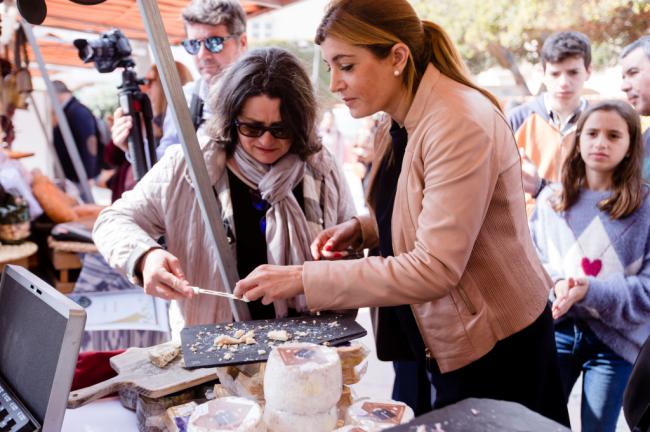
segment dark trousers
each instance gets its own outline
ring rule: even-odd
[[[556,350],[553,322],[549,304],[540,317],[528,327],[497,343],[491,351],[478,360],[460,369],[442,374],[434,361],[430,362],[430,368],[432,375],[432,382],[436,390],[434,409],[443,407],[460,401],[467,398],[487,398],[517,402],[546,417],[569,427],[569,415],[560,377],[560,373]]]

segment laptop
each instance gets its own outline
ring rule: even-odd
[[[12,265],[6,265],[0,283],[0,378],[41,426],[43,432],[53,432],[61,430],[85,324],[86,316],[84,309],[24,268]]]

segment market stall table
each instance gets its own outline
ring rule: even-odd
[[[93,243],[66,241],[58,241],[48,236],[48,245],[50,248],[51,261],[55,270],[55,288],[61,292],[67,294],[73,292],[76,278],[71,272],[81,269],[82,265],[79,254],[84,253],[94,253],[98,251]]]
[[[35,255],[38,249],[36,244],[28,241],[18,245],[14,245],[0,244],[0,272],[8,264],[14,264],[27,268],[31,257]]]

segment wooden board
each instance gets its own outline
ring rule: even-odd
[[[223,366],[245,364],[266,361],[271,350],[274,346],[284,343],[283,341],[272,341],[268,339],[267,333],[272,330],[284,330],[292,335],[288,342],[309,342],[319,344],[336,345],[365,336],[367,332],[362,326],[357,323],[351,315],[335,314],[323,314],[319,316],[308,316],[269,320],[244,321],[225,324],[204,325],[184,328],[181,332],[182,350],[187,367]],[[248,345],[240,344],[234,352],[226,347],[219,349],[213,346],[216,337],[222,334],[233,336],[237,330],[249,331],[254,330],[256,343]]]
[[[216,368],[205,368],[192,370],[184,368],[181,364],[182,356],[179,356],[164,368],[159,368],[150,362],[148,353],[151,348],[130,348],[125,352],[111,358],[110,362],[113,369],[119,374],[115,377],[89,387],[71,392],[68,401],[68,408],[76,408],[94,400],[108,395],[125,388],[131,388],[139,394],[151,398],[162,397],[217,378]]]

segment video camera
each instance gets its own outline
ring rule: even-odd
[[[119,29],[114,29],[101,34],[99,39],[90,41],[83,39],[77,39],[73,42],[79,52],[79,56],[84,63],[94,62],[96,69],[101,73],[109,73],[120,67],[124,68],[122,75],[122,83],[118,88],[120,105],[125,115],[129,115],[133,117],[132,127],[128,139],[128,160],[131,162],[135,179],[139,181],[156,162],[155,143],[152,124],[153,114],[150,99],[140,89],[140,85],[144,84],[144,80],[138,78],[134,69],[135,64],[131,57],[132,51],[129,41]],[[142,132],[146,133],[146,140],[145,140]]]
[[[109,73],[120,67],[130,67],[135,65],[131,57],[132,51],[131,46],[128,40],[119,29],[114,29],[101,34],[99,39],[90,41],[83,39],[77,39],[73,42],[79,52],[79,56],[84,63],[94,62],[97,69],[100,73]]]

